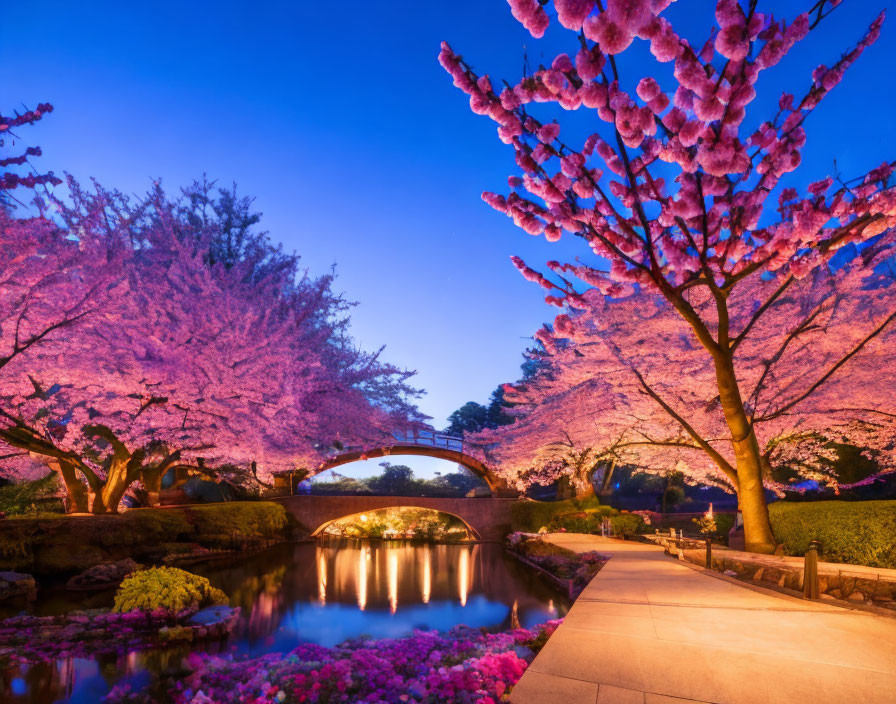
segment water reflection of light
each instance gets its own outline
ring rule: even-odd
[[[458,585],[460,602],[461,606],[465,606],[467,601],[469,582],[469,553],[466,549],[462,549],[459,554]]]
[[[319,602],[322,606],[326,604],[327,574],[327,562],[325,554],[323,550],[318,549],[317,571],[318,573],[318,598]]]
[[[388,595],[390,606],[390,611],[394,614],[397,608],[398,596],[398,555],[396,550],[390,550],[387,559],[388,573],[387,577],[388,581]]]
[[[357,587],[358,594],[357,599],[360,611],[365,609],[367,601],[367,589],[368,573],[367,560],[369,556],[369,548],[363,546],[359,552],[359,563]]]
[[[431,583],[432,571],[430,550],[427,547],[424,552],[422,567],[422,601],[425,605],[429,603],[431,592]]]

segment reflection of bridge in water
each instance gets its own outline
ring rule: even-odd
[[[356,603],[359,609],[388,607],[392,614],[401,606],[425,605],[438,602],[453,602],[461,608],[466,607],[469,599],[477,594],[499,594],[507,589],[507,564],[490,554],[491,559],[483,559],[485,547],[475,544],[417,544],[409,551],[408,543],[400,541],[374,542],[336,540],[320,542],[316,548],[317,600],[323,606],[329,601],[340,603]],[[508,619],[519,624],[520,610],[532,608],[544,609],[542,601],[526,593],[514,594],[513,604]]]
[[[463,466],[484,480],[493,496],[514,497],[519,495],[479,457],[479,448],[464,441],[462,437],[425,430],[414,430],[394,433],[392,437],[381,443],[363,447],[346,448],[332,453],[328,458],[317,467],[315,474],[356,461],[396,455],[425,456],[446,460]],[[292,493],[296,476],[300,478],[309,475],[306,470],[275,474],[275,486],[282,493]]]
[[[282,558],[254,556],[219,570],[214,565],[202,571],[233,596],[233,603],[242,607],[243,616],[234,635],[259,641],[271,637],[288,642],[292,628],[300,638],[302,629],[310,627],[309,615],[331,613],[334,620],[344,619],[347,625],[362,619],[368,619],[373,633],[385,624],[442,629],[461,623],[505,629],[519,625],[530,626],[565,613],[566,599],[536,577],[525,567],[506,555],[500,546],[489,544],[431,544],[402,541],[360,541],[345,539],[283,546],[276,551]],[[324,620],[327,625],[339,631],[340,624]]]

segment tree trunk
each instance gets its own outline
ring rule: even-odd
[[[716,373],[722,408],[732,437],[732,444],[736,460],[737,481],[736,489],[743,516],[746,551],[771,554],[775,551],[776,543],[771,528],[762,479],[762,459],[757,437],[744,409],[731,358],[716,359]]]
[[[107,512],[117,514],[120,503],[127,489],[134,479],[133,467],[135,462],[139,465],[139,459],[135,456],[120,456],[117,452],[109,466],[106,480],[101,490],[102,501]]]
[[[616,466],[616,460],[612,459],[609,463],[604,472],[601,482],[601,494],[611,494],[613,489],[612,477],[613,477]]]
[[[588,469],[576,471],[571,481],[572,486],[575,498],[581,500],[594,496],[595,492],[592,479],[594,467]]]
[[[157,469],[144,469],[142,475],[142,481],[146,494],[146,506],[151,507],[155,507],[159,505],[159,495],[161,488],[161,481],[164,472]]]
[[[569,477],[565,475],[557,479],[557,500],[569,500],[575,496],[575,492]]]
[[[57,460],[55,463],[57,467],[57,472],[61,476],[67,492],[67,502],[66,511],[69,513],[84,513],[88,512],[88,498],[86,489],[83,484],[78,478],[74,466],[69,462],[65,460]]]

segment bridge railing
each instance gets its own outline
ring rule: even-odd
[[[421,430],[412,430],[408,431],[399,431],[392,434],[397,442],[404,444],[412,444],[456,451],[460,452],[464,452],[464,443],[461,437],[433,431]]]

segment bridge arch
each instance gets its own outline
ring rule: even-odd
[[[391,506],[386,508],[428,509],[436,511],[443,514],[457,519],[463,523],[472,538],[477,541],[482,539],[478,531],[462,517],[454,513],[426,506],[419,506],[408,503],[404,503],[400,506]],[[311,537],[318,537],[322,535],[326,528],[336,522],[344,520],[358,517],[362,515],[385,509],[369,509],[331,519],[323,523],[311,532]]]
[[[457,517],[467,525],[473,535],[483,542],[501,542],[511,529],[511,508],[518,500],[511,498],[449,498],[360,495],[295,495],[271,497],[286,508],[307,535],[317,535],[328,524],[342,518],[383,509],[398,508],[416,508],[431,509]]]
[[[515,497],[519,494],[482,461],[470,454],[461,437],[427,431],[418,430],[394,435],[392,441],[383,444],[362,449],[358,448],[348,449],[332,456],[320,465],[317,471],[321,472],[356,461],[398,455],[424,456],[446,460],[463,466],[484,480],[493,496],[506,497]]]

